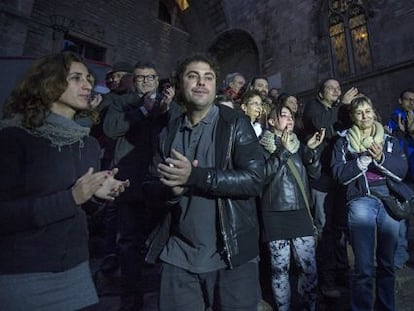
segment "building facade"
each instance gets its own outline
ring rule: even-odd
[[[414,87],[414,2],[406,0],[248,0],[188,0],[189,7],[182,11],[175,0],[76,0],[63,2],[51,0],[5,0],[0,5],[0,57],[21,56],[36,57],[69,48],[73,48],[88,58],[110,64],[124,59],[133,63],[139,60],[148,59],[155,62],[162,77],[166,77],[174,70],[177,60],[194,52],[209,52],[215,55],[220,63],[223,75],[230,72],[241,72],[249,78],[259,74],[269,76],[271,86],[280,87],[282,91],[297,94],[304,102],[313,96],[313,90],[317,82],[328,77],[336,77],[344,83],[344,90],[354,85],[373,99],[385,119],[397,102],[397,98],[401,90]]]

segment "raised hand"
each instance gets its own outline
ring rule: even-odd
[[[93,97],[93,98],[90,102],[89,104],[92,109],[94,109],[98,107],[101,103],[103,99],[102,95],[101,94],[97,94],[97,95]]]
[[[342,103],[346,104],[350,104],[353,99],[357,97],[358,97],[359,92],[357,88],[356,87],[352,87],[344,94],[342,99]]]
[[[407,129],[408,133],[412,134],[414,131],[414,115],[413,111],[408,111],[406,114],[407,125]]]
[[[310,149],[314,149],[318,147],[323,141],[325,136],[326,129],[325,128],[321,128],[321,130],[317,132],[315,132],[313,136],[308,140],[307,145]]]
[[[398,124],[400,131],[405,132],[406,129],[405,128],[404,121],[402,119],[402,115],[400,114],[398,114]]]
[[[289,140],[289,132],[287,128],[287,125],[283,131],[282,130],[281,141],[282,145],[287,149],[288,148]]]
[[[173,99],[175,95],[175,88],[172,86],[170,86],[163,91],[163,97],[160,103],[160,113],[164,113],[169,110],[169,106]]]

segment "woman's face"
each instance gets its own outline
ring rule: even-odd
[[[84,64],[77,62],[72,62],[67,78],[67,87],[60,97],[56,102],[52,103],[51,110],[56,113],[69,118],[73,118],[74,114],[79,110],[85,110],[89,108],[89,100],[91,92],[92,86],[92,78]]]
[[[375,120],[375,112],[371,105],[367,103],[363,103],[363,104],[357,107],[351,114],[353,122],[356,126],[362,130],[368,129],[372,127]]]
[[[298,109],[298,105],[296,97],[292,96],[289,96],[286,100],[285,106],[286,105],[293,113],[297,113]]]
[[[292,113],[288,108],[284,107],[283,107],[281,111],[281,114],[275,119],[274,120],[270,119],[271,122],[268,122],[278,131],[282,131],[286,129],[290,132],[293,131],[294,127],[294,121]]]

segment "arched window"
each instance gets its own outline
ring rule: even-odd
[[[343,77],[363,73],[372,69],[372,63],[367,24],[367,17],[366,12],[363,6],[362,0],[329,0],[329,6],[328,21],[331,50],[333,69],[338,76]]]

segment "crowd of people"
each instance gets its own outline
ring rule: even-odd
[[[5,104],[0,127],[1,160],[0,179],[0,300],[6,310],[81,310],[99,302],[88,263],[88,237],[85,204],[100,206],[104,213],[104,256],[99,270],[108,277],[119,269],[122,281],[121,310],[140,310],[143,305],[144,285],[143,266],[161,263],[159,310],[255,310],[267,305],[270,310],[317,310],[320,297],[339,298],[349,289],[351,310],[395,310],[395,270],[403,267],[409,260],[407,236],[408,221],[395,216],[384,198],[410,201],[414,196],[411,186],[414,179],[414,90],[401,91],[398,106],[384,125],[374,103],[355,86],[343,93],[338,79],[330,78],[318,83],[313,100],[302,105],[295,95],[270,87],[266,76],[256,76],[249,80],[239,72],[226,74],[224,87],[219,87],[220,72],[216,62],[207,55],[196,54],[181,61],[171,77],[161,79],[153,62],[139,61],[134,66],[126,62],[117,62],[105,76],[109,93],[92,98],[93,76],[81,58],[72,52],[61,52],[37,60]],[[263,291],[271,288],[272,298],[265,303]],[[354,262],[350,268],[348,246],[352,248]],[[296,266],[297,279],[293,281],[291,264]],[[298,299],[293,304],[292,289]]]

